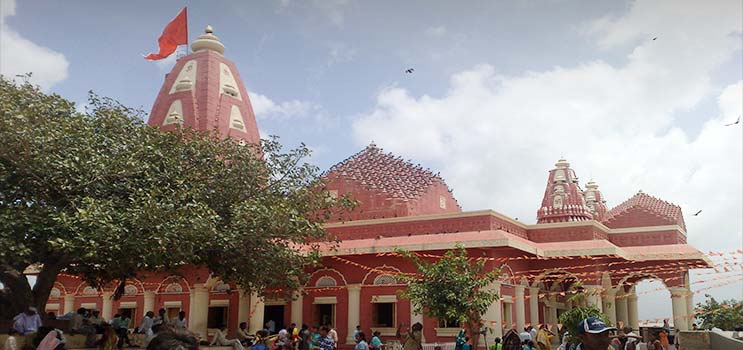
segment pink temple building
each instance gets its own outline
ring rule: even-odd
[[[463,211],[443,178],[371,145],[332,167],[324,174],[332,194],[352,194],[361,204],[348,221],[327,223],[326,231],[342,240],[336,250],[324,250],[323,267],[308,272],[311,276],[296,301],[266,299],[214,277],[206,269],[186,268],[181,277],[151,274],[130,281],[121,300],[111,300],[112,289],[92,289],[75,276],[59,275],[46,310],[64,314],[82,307],[99,310],[109,320],[115,312],[129,313],[137,323],[146,312],[165,308],[172,317],[183,309],[187,314],[189,329],[204,334],[221,323],[228,324],[232,334],[240,322],[247,322],[253,332],[272,319],[279,327],[290,324],[333,324],[343,344],[350,344],[356,324],[366,331],[378,329],[386,340],[392,337],[398,324],[423,323],[425,342],[452,342],[458,328],[446,320],[430,319],[411,312],[410,303],[395,294],[404,287],[395,277],[395,272],[414,272],[412,265],[389,253],[398,248],[437,256],[461,243],[473,256],[489,258],[489,266],[503,268],[502,280],[492,285],[502,297],[491,305],[483,319],[494,331],[488,335],[488,343],[515,325],[520,330],[526,323],[556,323],[559,314],[576,306],[567,300],[581,284],[588,296],[583,303],[599,306],[614,324],[619,321],[638,329],[636,282],[650,278],[663,281],[671,295],[675,328],[688,330],[693,319],[693,303],[689,285],[688,269],[711,266],[710,260],[688,243],[681,207],[640,192],[610,210],[596,183],[588,182],[584,190],[569,163],[561,158],[548,173],[543,200],[535,204],[537,224],[526,224],[493,210]],[[191,127],[254,143],[259,141],[258,128],[246,88],[235,65],[224,56],[225,47],[209,29],[192,43],[193,53],[179,58],[164,82],[150,114],[149,123],[166,131],[181,127]]]

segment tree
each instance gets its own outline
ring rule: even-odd
[[[590,306],[576,307],[562,313],[559,317],[559,321],[568,332],[566,335],[568,343],[572,344],[576,344],[580,342],[580,340],[576,333],[577,332],[578,324],[584,319],[590,317],[597,317],[607,324],[610,324],[606,316],[594,305],[588,305]]]
[[[93,287],[114,286],[119,296],[126,280],[146,272],[176,272],[185,265],[207,267],[214,275],[256,292],[270,288],[288,294],[305,280],[304,267],[319,260],[317,245],[329,241],[321,223],[350,204],[347,198],[331,199],[319,178],[318,168],[304,162],[310,151],[303,145],[284,154],[276,137],[259,145],[242,145],[235,141],[196,131],[163,132],[142,122],[143,113],[123,106],[111,99],[91,95],[88,112],[78,113],[73,103],[55,94],[45,94],[30,84],[17,85],[0,76],[0,248],[0,281],[6,288],[0,292],[0,304],[10,305],[0,317],[7,317],[31,305],[43,310],[57,275],[62,272],[78,275]],[[39,270],[36,282],[32,289],[23,272],[30,267]]]
[[[700,327],[706,329],[717,328],[728,331],[732,331],[737,327],[743,326],[743,301],[738,301],[734,299],[726,300],[719,302],[709,295],[705,294],[707,300],[703,303],[698,303],[697,308],[696,317],[702,321]]]
[[[434,262],[422,258],[411,252],[399,251],[414,264],[419,273],[415,275],[399,274],[400,278],[408,283],[407,289],[397,292],[404,298],[409,299],[415,312],[440,320],[454,320],[465,325],[471,335],[480,331],[482,316],[491,304],[499,298],[498,291],[489,288],[492,283],[498,280],[500,273],[500,269],[486,267],[485,259],[475,259],[468,257],[467,250],[458,244],[455,249],[447,251],[442,258]],[[472,347],[476,349],[480,336],[472,336]]]

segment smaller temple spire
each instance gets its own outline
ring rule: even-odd
[[[570,167],[570,163],[566,160],[561,158],[555,163],[555,169],[551,170],[549,174],[548,181],[545,191],[542,204],[537,213],[538,223],[566,222],[592,220],[593,218],[592,213],[586,203],[583,193],[578,184],[578,178],[575,173]]]
[[[586,203],[586,205],[593,216],[594,220],[601,221],[608,210],[606,203],[602,194],[598,188],[598,185],[591,179],[586,185],[586,191],[584,192],[584,196]]]

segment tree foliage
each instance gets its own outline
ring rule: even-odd
[[[728,331],[732,331],[737,327],[743,327],[743,301],[732,299],[726,300],[719,302],[708,294],[704,296],[708,299],[703,303],[698,303],[696,318],[702,321],[700,327],[706,329],[717,328]]]
[[[288,292],[303,282],[303,267],[318,260],[317,245],[328,239],[321,222],[352,204],[345,198],[331,199],[319,178],[319,169],[303,161],[311,153],[304,145],[284,153],[276,138],[263,141],[262,145],[240,145],[237,141],[195,131],[164,132],[143,123],[143,112],[125,107],[111,99],[90,95],[89,108],[84,114],[76,111],[74,104],[55,94],[46,94],[30,84],[17,85],[1,77],[0,82],[0,247],[0,281],[6,288],[0,295],[0,302],[11,305],[7,312],[14,313],[28,305],[37,305],[42,311],[57,275],[63,271],[80,276],[94,288],[119,283],[145,272],[176,272],[186,264],[208,268],[214,275],[252,290],[277,289]],[[22,272],[34,266],[39,272],[35,286],[30,288]]]
[[[575,307],[559,315],[559,321],[568,332],[566,335],[569,343],[576,344],[580,341],[577,335],[577,328],[579,323],[584,319],[590,317],[596,317],[601,319],[605,324],[610,324],[608,319],[595,305],[588,305],[590,306]]]
[[[427,316],[441,320],[455,320],[465,325],[471,330],[480,331],[482,315],[486,312],[489,306],[499,298],[498,291],[490,288],[491,284],[499,279],[500,269],[489,267],[484,259],[473,259],[469,257],[466,249],[459,245],[454,249],[447,251],[442,258],[437,261],[429,261],[409,252],[402,252],[414,265],[419,273],[415,275],[400,274],[400,278],[408,283],[407,289],[398,292],[402,297],[410,300],[414,311]],[[476,344],[479,337],[472,337],[474,349]]]

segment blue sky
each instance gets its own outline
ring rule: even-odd
[[[465,210],[490,209],[533,223],[548,171],[560,156],[567,157],[584,183],[592,178],[599,184],[611,207],[641,190],[684,207],[689,242],[704,251],[727,251],[743,247],[743,186],[743,128],[723,126],[737,118],[743,109],[741,35],[743,16],[741,1],[464,1],[357,1],[353,0],[269,1],[135,1],[119,2],[1,0],[2,27],[0,73],[12,76],[33,70],[35,83],[83,104],[89,90],[148,111],[173,60],[151,63],[140,56],[156,49],[156,41],[163,27],[185,4],[189,9],[189,38],[194,39],[210,23],[226,47],[225,56],[235,62],[251,95],[262,135],[279,134],[287,147],[304,142],[316,151],[312,161],[324,169],[354,153],[374,139],[379,146],[441,172]],[[654,318],[670,311],[670,302],[662,292],[641,298],[641,317]],[[709,291],[720,297],[742,297],[743,283]],[[698,218],[690,215],[700,209],[704,212]],[[414,74],[403,73],[409,67],[415,68]]]

